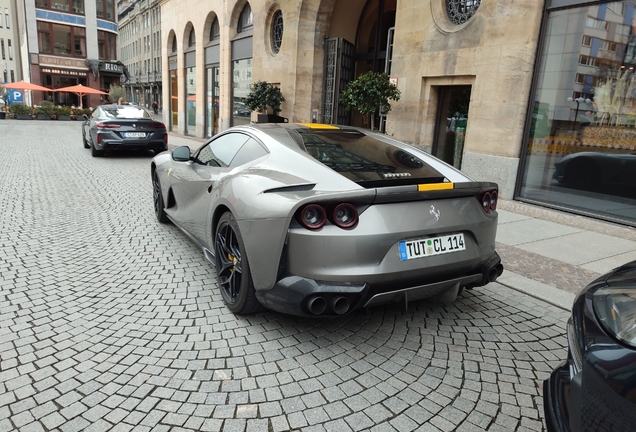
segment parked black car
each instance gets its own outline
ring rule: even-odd
[[[569,351],[567,360],[553,372],[544,383],[544,407],[548,432],[590,432],[594,431],[633,432],[636,428],[636,260],[615,270],[590,283],[575,299],[570,320],[567,325]]]
[[[91,148],[92,156],[102,156],[106,150],[135,150],[144,149],[153,150],[155,155],[168,149],[168,137],[165,125],[153,119],[150,113],[142,107],[134,105],[122,105],[112,104],[98,106],[90,117],[85,116],[82,129],[83,144],[85,148]]]

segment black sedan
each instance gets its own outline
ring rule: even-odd
[[[548,431],[569,432],[589,432],[596,431],[631,432],[636,430],[636,260],[619,268],[591,283],[579,294],[574,303],[571,317],[567,325],[569,351],[567,360],[552,373],[549,379],[544,382],[544,406]]]
[[[93,157],[102,156],[106,150],[138,150],[142,149],[153,150],[155,155],[168,149],[168,137],[165,125],[153,119],[149,112],[140,106],[110,104],[112,105],[101,105],[94,110],[91,117],[85,116],[82,128],[83,146],[90,149]]]

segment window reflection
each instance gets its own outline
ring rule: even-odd
[[[233,60],[233,68],[232,72],[233,76],[233,93],[232,110],[233,114],[232,121],[232,125],[250,124],[251,111],[245,104],[245,100],[249,92],[252,81],[251,73],[252,73],[251,59]]]
[[[521,190],[522,197],[636,223],[636,45],[636,1],[625,1],[551,12],[548,18],[547,34],[541,57],[528,147]]]

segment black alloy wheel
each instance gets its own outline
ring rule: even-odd
[[[236,221],[232,214],[228,212],[222,215],[218,223],[215,238],[215,259],[218,284],[225,304],[233,313],[240,314],[252,313],[260,309],[260,304],[256,298],[243,241]]]
[[[91,152],[92,157],[102,157],[104,153],[104,150],[97,150],[95,147],[93,143],[90,144]]]
[[[162,223],[166,223],[170,221],[166,215],[164,202],[161,187],[156,170],[153,174],[153,199],[155,214],[158,221]]]
[[[90,148],[90,146],[87,141],[84,133],[82,133],[83,148],[84,147],[86,149]]]

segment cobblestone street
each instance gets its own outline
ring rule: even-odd
[[[113,154],[94,159],[82,145],[80,122],[0,121],[0,431],[244,431],[412,431],[543,431],[542,382],[566,356],[565,323],[570,313],[496,283],[463,293],[454,304],[416,302],[404,313],[389,305],[334,320],[297,318],[266,311],[254,315],[234,316],[223,304],[213,269],[196,245],[174,226],[158,224],[154,216],[150,175],[151,153]]]

